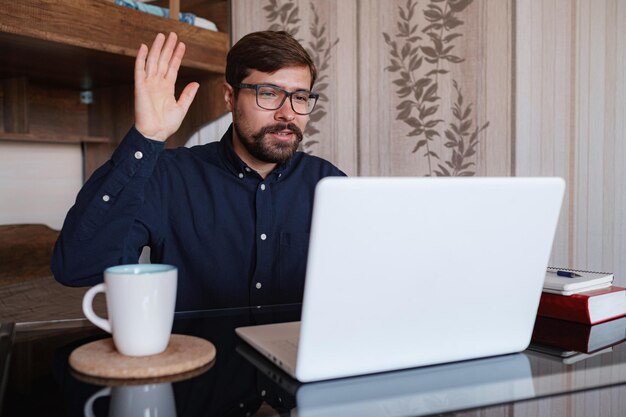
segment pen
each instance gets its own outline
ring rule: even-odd
[[[559,270],[555,272],[558,276],[570,278],[580,277],[583,276],[574,272]]]

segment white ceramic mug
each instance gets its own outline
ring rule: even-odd
[[[99,398],[110,395],[111,399],[109,405],[109,416],[116,417],[156,416],[165,417],[176,417],[176,411],[173,390],[170,382],[161,384],[152,384],[132,386],[108,387],[101,390],[91,396],[84,406],[84,415],[87,417],[95,417],[93,410],[93,404]]]
[[[107,268],[104,273],[104,283],[99,284],[88,290],[83,299],[83,312],[92,323],[113,335],[114,344],[121,354],[129,356],[143,356],[161,353],[166,349],[169,342],[174,317],[177,283],[177,268],[171,265],[153,264],[135,264],[133,265],[123,265]],[[108,320],[94,314],[92,303],[96,293],[104,292],[106,297]]]

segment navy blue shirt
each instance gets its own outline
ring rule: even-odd
[[[264,179],[242,161],[232,149],[232,125],[220,141],[190,148],[165,150],[162,142],[146,139],[134,128],[130,130],[109,161],[96,171],[81,190],[74,205],[69,211],[53,253],[51,267],[56,279],[63,284],[73,286],[87,286],[102,282],[104,269],[112,265],[136,263],[143,247],[151,246],[151,263],[171,264],[178,267],[177,311],[184,310],[300,302],[302,297],[314,193],[317,182],[324,177],[345,175],[328,161],[298,151],[287,163],[279,166]]]

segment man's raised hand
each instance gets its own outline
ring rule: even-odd
[[[177,37],[176,33],[170,33],[166,40],[164,34],[158,33],[150,49],[143,43],[136,56],[134,77],[135,81],[135,127],[145,137],[156,140],[164,141],[178,130],[199,88],[199,84],[194,82],[186,85],[177,101],[175,95],[175,84],[179,67],[185,52],[185,44],[177,42]]]

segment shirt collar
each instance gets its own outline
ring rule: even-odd
[[[223,136],[220,141],[220,153],[224,161],[227,168],[235,175],[244,172],[246,165],[238,156],[235,152],[232,143],[232,139],[233,127],[232,122],[229,127]]]

